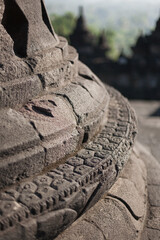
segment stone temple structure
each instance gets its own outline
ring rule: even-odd
[[[96,39],[93,35],[89,30],[87,26],[86,19],[85,19],[83,7],[79,7],[79,16],[77,19],[75,28],[73,32],[70,36],[70,39],[71,43],[76,49],[80,55],[80,60],[86,62],[88,58],[89,60],[87,61],[91,61],[94,55],[95,51]]]
[[[97,67],[97,70],[100,65],[100,63],[106,62],[107,60],[106,52],[110,50],[109,46],[108,46],[106,37],[104,31],[102,31],[98,39],[91,32],[88,28],[87,26],[86,19],[84,15],[84,12],[83,7],[79,7],[79,16],[77,19],[75,28],[70,36],[70,41],[72,46],[73,45],[76,49],[78,51],[80,60],[84,62],[93,68]]]
[[[155,28],[151,33],[145,35],[141,33],[136,42],[134,46],[131,47],[132,53],[132,57],[127,57],[122,51],[117,61],[113,61],[106,56],[106,54],[110,49],[108,45],[106,37],[103,31],[100,36],[97,44],[96,39],[91,33],[87,27],[86,20],[82,9],[80,7],[80,12],[77,21],[76,26],[73,32],[70,37],[71,43],[77,50],[79,54],[80,59],[91,68],[102,81],[109,84],[117,89],[129,99],[133,99],[160,100],[160,79],[159,74],[160,60],[160,50],[159,46],[160,34],[160,18],[157,20]]]
[[[90,69],[78,60],[78,55],[75,49],[67,44],[66,39],[57,36],[51,25],[42,0],[0,0],[0,240],[12,240],[53,239],[75,220],[97,202],[103,193],[109,190],[118,178],[121,171],[127,162],[131,152],[137,130],[136,125],[135,115],[128,102],[121,94],[112,88],[103,85]]]
[[[150,32],[152,33],[146,34],[141,33],[136,42],[134,46],[132,46],[132,56],[129,58],[124,55],[121,55],[115,67],[119,75],[115,76],[114,86],[118,89],[129,98],[135,99],[160,100],[160,77],[159,73],[160,61],[160,49],[159,45],[160,35],[160,17],[156,22],[154,30]]]

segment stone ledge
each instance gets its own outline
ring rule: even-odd
[[[46,93],[43,92],[51,88],[57,89],[56,88],[64,86],[70,83],[73,79],[77,77],[78,73],[78,54],[76,50],[68,45],[68,43],[65,39],[61,37],[58,45],[54,48],[48,49],[37,55],[24,59],[20,59],[16,56],[11,56],[11,60],[3,63],[4,64],[3,69],[0,69],[0,81],[1,85],[0,90],[0,108],[13,107],[17,105],[26,103],[30,99],[40,96]],[[6,60],[4,58],[2,62]]]
[[[133,149],[136,155],[140,157],[144,162],[147,168],[147,179],[148,199],[148,212],[145,227],[142,236],[141,240],[159,240],[160,238],[160,165],[158,161],[156,160],[148,149],[139,143],[138,143],[134,149]]]
[[[58,167],[49,169],[46,173],[7,189],[0,194],[2,216],[0,218],[0,226],[1,228],[0,239],[4,239],[4,237],[22,239],[21,233],[22,223],[25,228],[27,232],[29,222],[36,219],[36,222],[31,239],[41,239],[41,234],[43,234],[43,240],[53,238],[67,226],[71,224],[74,219],[96,203],[104,192],[109,189],[115,182],[128,159],[134,140],[136,132],[135,119],[134,114],[128,103],[118,92],[111,88],[108,88],[111,98],[107,120],[105,125],[101,132],[89,143],[85,144],[84,149],[80,150],[75,157],[68,158],[64,164],[59,164]],[[48,232],[46,225],[49,219],[50,224],[55,231]],[[58,224],[55,220],[55,215],[62,219]],[[42,216],[43,221],[38,225],[38,221]],[[118,199],[113,199],[116,205]],[[28,235],[22,238],[26,240]],[[11,236],[10,229],[13,230]]]
[[[94,74],[82,64],[79,64],[77,51],[62,38],[58,38],[54,32],[48,18],[43,1],[30,1],[29,5],[22,0],[15,0],[10,4],[6,1],[2,3],[1,14],[3,18],[0,25],[2,36],[0,40],[2,44],[0,74],[0,98],[1,102],[0,108],[14,108],[13,112],[17,117],[12,121],[13,113],[4,120],[0,130],[3,134],[3,140],[1,148],[0,175],[1,175],[0,188],[3,188],[0,192],[0,239],[48,240],[54,238],[88,209],[96,203],[104,192],[110,189],[115,182],[128,159],[133,145],[136,132],[136,123],[134,113],[126,100],[117,92],[111,88],[105,88]],[[131,206],[130,213],[135,218],[141,218],[142,212],[138,216],[133,202],[127,201]],[[105,200],[114,202],[116,208],[126,208],[118,205],[118,200],[110,196]],[[11,27],[17,24],[18,28]],[[14,141],[17,136],[18,142]],[[9,112],[13,110],[4,109]],[[14,18],[15,14],[19,18]],[[22,35],[24,41],[21,41]]]
[[[60,160],[64,162],[67,156],[72,156],[96,135],[101,129],[107,120],[107,113],[109,101],[109,96],[103,85],[98,85],[95,79],[87,80],[87,74],[93,74],[88,69],[85,78],[81,78],[81,86],[79,83],[79,77],[75,78],[74,83],[69,84],[66,88],[65,96],[58,93],[58,90],[54,92],[47,92],[42,96],[27,103],[22,107],[20,106],[16,108],[16,110],[11,109],[1,110],[0,118],[1,122],[0,131],[2,138],[0,149],[0,172],[6,174],[1,174],[2,178],[0,178],[0,189],[9,185],[14,184],[22,179],[33,176],[33,174],[41,173],[45,168],[52,164],[58,164]],[[43,153],[40,162],[39,159],[39,155],[37,152],[37,159],[34,153],[29,159],[23,156],[23,151],[30,151],[31,148],[35,148],[37,146],[43,148]],[[20,163],[20,157],[22,157],[22,162],[29,162],[23,166]],[[35,171],[35,166],[38,162],[41,166],[38,165],[37,171]],[[13,170],[17,160],[16,172]],[[86,80],[86,87],[82,85],[85,85],[83,80]],[[9,164],[10,168],[5,168]]]
[[[146,175],[146,170],[143,161],[137,157],[133,152],[131,156],[119,179],[117,181],[109,191],[109,192],[105,194],[99,202],[79,219],[75,222],[66,230],[55,239],[58,240],[73,240],[77,239],[86,240],[105,240],[109,239],[116,240],[136,240],[140,239],[146,216],[147,208]],[[141,185],[141,190],[139,189],[139,185]]]

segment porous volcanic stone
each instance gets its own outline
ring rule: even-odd
[[[98,236],[102,239],[122,240],[126,239],[131,240],[136,240],[140,239],[142,231],[144,226],[147,208],[146,195],[146,188],[144,187],[146,184],[146,170],[143,175],[145,178],[141,178],[141,182],[139,182],[143,187],[143,191],[138,199],[133,197],[134,193],[138,194],[137,193],[137,188],[129,187],[126,189],[128,183],[133,183],[137,181],[137,176],[139,180],[139,176],[145,168],[141,168],[142,163],[141,159],[136,157],[135,154],[132,154],[130,159],[127,164],[120,176],[121,176],[109,191],[109,192],[104,195],[101,200],[97,203],[87,212],[79,219],[74,223],[66,230],[55,239],[58,240],[69,240],[80,239],[84,240],[97,239],[96,237]],[[141,170],[134,174],[135,169],[134,168],[135,164],[137,167],[138,165]],[[138,215],[142,216],[137,217],[134,212],[135,211]],[[139,208],[142,212],[138,213]],[[123,176],[128,176],[127,178],[123,178]],[[131,168],[127,167],[131,166]],[[126,194],[122,193],[126,192]],[[131,175],[127,174],[130,173]],[[120,189],[122,192],[121,194]]]
[[[101,131],[94,139],[92,143],[85,144],[84,149],[79,151],[76,156],[68,158],[67,159],[66,163],[58,164],[59,166],[50,168],[46,173],[33,178],[29,182],[26,181],[10,188],[3,192],[2,199],[4,203],[6,198],[12,197],[12,201],[21,205],[22,209],[21,211],[17,213],[21,220],[20,223],[16,222],[17,228],[22,221],[31,221],[28,219],[36,219],[37,222],[42,216],[44,225],[46,227],[50,214],[55,220],[56,211],[60,210],[59,214],[62,214],[61,210],[68,208],[75,211],[78,215],[85,211],[96,203],[103,193],[113,185],[127,160],[128,153],[134,140],[134,134],[136,130],[129,105],[127,105],[128,113],[128,120],[122,128],[121,119],[123,116],[122,106],[126,106],[127,102],[115,90],[109,89],[112,93],[112,97],[110,102],[111,106],[115,101],[117,104],[117,112],[114,116],[110,117]],[[15,212],[10,211],[10,215],[4,212],[0,219],[2,227],[5,231],[2,231],[2,235],[6,234],[6,229],[9,235],[10,233],[8,229],[10,228],[8,221],[12,221],[12,217]],[[55,229],[54,233],[51,231],[47,232],[47,228],[42,226],[43,230],[46,229],[43,239],[47,239],[55,236],[67,226],[62,223],[61,226],[56,228],[56,221],[53,221],[52,228]],[[131,204],[131,209],[137,214],[134,205],[128,196],[128,204]],[[113,124],[117,126],[117,131],[108,132],[109,125],[113,128]],[[116,212],[117,207],[116,203],[118,200],[114,199],[115,207],[114,206]],[[23,215],[26,210],[29,214],[25,216]],[[36,236],[39,240],[38,228]],[[134,221],[130,226],[135,227]],[[71,224],[71,220],[66,224]],[[121,207],[127,211],[124,206]],[[122,133],[117,135],[117,132]]]
[[[73,47],[69,46],[67,40],[56,35],[51,25],[42,0],[25,0],[0,1],[0,134],[1,138],[0,149],[0,239],[48,240],[54,238],[75,220],[97,202],[105,191],[109,190],[118,178],[121,171],[127,162],[131,152],[137,131],[135,115],[128,102],[122,95],[112,88],[103,85],[99,79],[83,64],[78,59],[78,53]],[[127,215],[128,211],[125,206],[116,199],[110,197],[103,201],[104,215],[108,214],[111,204],[114,217],[118,211],[122,218],[122,222],[129,227],[122,229],[121,236],[126,232],[133,238],[135,234],[134,229],[138,229],[132,217],[142,218],[143,212],[143,206],[138,213],[132,200],[133,194],[124,196],[126,191],[134,184],[128,181],[122,194],[119,190],[115,193],[124,199],[130,207],[131,218]],[[99,239],[104,235],[99,229],[95,236]],[[136,201],[139,193],[134,185]],[[93,230],[93,225],[88,222],[88,226]],[[118,236],[118,231],[115,231],[115,236]],[[124,185],[124,179],[120,185]],[[110,234],[105,232],[106,237]],[[106,210],[109,206],[108,213]]]

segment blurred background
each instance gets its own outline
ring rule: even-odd
[[[79,53],[80,59],[85,63],[105,82],[115,87],[130,99],[144,99],[149,100],[151,99],[160,100],[160,0],[85,0],[78,1],[72,0],[45,0],[48,12],[55,31],[60,35],[66,37],[71,45],[75,46]]]

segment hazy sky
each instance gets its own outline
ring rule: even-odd
[[[138,4],[139,1],[144,2],[149,2],[155,4],[160,3],[160,0],[117,0],[118,2],[122,1],[120,2],[137,2]],[[101,2],[105,1],[106,2],[111,0],[83,0],[83,2],[88,3]],[[45,0],[46,4],[47,3],[57,2],[58,4],[58,0]],[[81,1],[79,0],[80,1],[74,0],[72,1],[75,2],[75,1],[79,4],[81,4],[82,0]],[[66,1],[67,3],[67,0]]]
[[[146,5],[145,6],[149,5],[148,7],[152,6],[156,6],[157,8],[157,3],[159,6],[159,11],[160,9],[160,0],[44,0],[46,3],[47,8],[50,14],[51,10],[53,13],[53,7],[61,4],[62,9],[64,3],[64,7],[65,11],[69,11],[70,9],[70,5],[72,1],[72,5],[71,8],[73,12],[73,8],[79,8],[77,7],[81,5],[84,6],[90,5],[90,6],[95,4],[99,7],[102,7],[104,2],[104,4],[105,6],[110,5],[115,5],[115,6],[119,4],[120,6],[120,3],[122,7],[127,4],[127,7],[130,2],[133,6],[137,7],[141,5],[142,6]],[[70,4],[68,5],[67,6],[67,1]],[[148,10],[149,12],[149,9]]]

